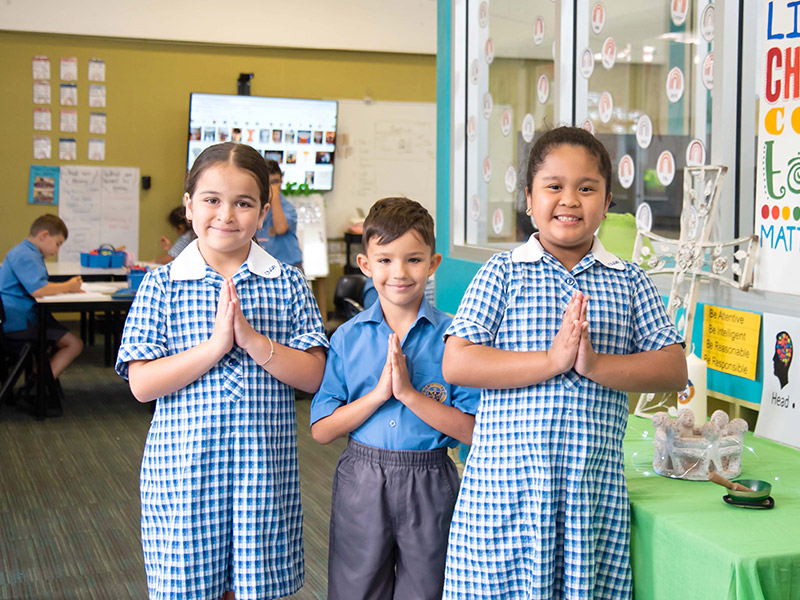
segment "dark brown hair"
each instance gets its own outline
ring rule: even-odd
[[[253,175],[259,187],[261,208],[263,209],[270,201],[269,173],[264,158],[257,150],[245,144],[227,142],[207,147],[196,159],[185,180],[185,190],[191,198],[194,193],[199,179],[206,170],[220,163],[226,163],[247,171]]]
[[[182,233],[190,230],[191,226],[186,217],[185,206],[179,206],[170,211],[168,217],[168,221],[171,226]]]
[[[40,231],[45,230],[51,235],[63,235],[65,241],[68,237],[68,230],[66,225],[62,219],[56,215],[52,214],[46,214],[35,219],[30,228],[29,235],[32,237],[37,235]]]
[[[435,253],[435,238],[434,223],[430,214],[422,205],[415,201],[404,197],[391,197],[379,200],[372,206],[364,222],[362,237],[365,252],[370,239],[375,238],[378,244],[388,244],[402,236],[409,231],[413,231],[417,233],[425,244],[430,247],[432,253]]]
[[[265,159],[266,166],[269,174],[272,175],[277,175],[275,174],[281,175],[281,179],[283,177],[283,173],[278,162],[272,159]]]
[[[591,133],[579,127],[569,127],[563,126],[546,131],[535,143],[529,155],[526,177],[527,190],[531,189],[533,180],[550,151],[561,145],[570,145],[582,147],[591,155],[597,159],[599,170],[605,181],[606,186],[605,197],[611,192],[611,162],[608,152],[601,142]]]

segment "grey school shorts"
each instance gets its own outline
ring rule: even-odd
[[[442,595],[448,534],[459,486],[458,471],[444,448],[430,451],[406,451],[386,450],[365,445],[350,439],[337,465],[333,486],[328,573],[328,600],[440,600]]]

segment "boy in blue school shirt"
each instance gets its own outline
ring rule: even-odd
[[[416,600],[441,598],[449,526],[459,486],[458,473],[446,450],[460,442],[470,444],[480,390],[449,385],[442,376],[443,334],[452,320],[425,300],[426,281],[442,260],[435,252],[434,223],[429,213],[417,202],[404,198],[385,198],[373,205],[363,225],[364,254],[357,255],[359,267],[373,282],[380,300],[338,328],[332,337],[323,382],[311,405],[311,429],[314,439],[324,444],[349,434],[348,446],[339,460],[334,480],[329,549],[328,600],[412,598]]]
[[[7,338],[20,341],[34,341],[38,339],[38,326],[35,307],[37,298],[61,293],[80,292],[82,281],[79,275],[64,282],[56,283],[49,282],[45,259],[56,255],[60,247],[67,238],[68,232],[66,225],[57,215],[46,214],[37,218],[31,225],[28,237],[8,252],[0,269],[0,293],[6,317],[2,327]],[[54,345],[55,349],[50,358],[50,365],[53,377],[57,379],[67,366],[81,353],[83,346],[81,340],[50,316],[45,324],[47,341]],[[47,416],[58,416],[62,413],[58,398],[51,398],[47,410]]]
[[[282,178],[282,172],[278,163],[270,159],[266,159],[272,198],[277,198],[278,200],[273,201],[261,227],[256,232],[257,243],[272,256],[282,262],[302,269],[302,254],[297,236],[297,211],[281,192]]]

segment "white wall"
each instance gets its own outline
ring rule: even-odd
[[[0,29],[16,31],[244,45],[278,47],[352,50],[436,54],[436,0],[235,0],[227,2],[201,0],[1,0],[0,5]]]

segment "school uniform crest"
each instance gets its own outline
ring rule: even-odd
[[[422,394],[439,402],[444,403],[447,398],[447,391],[443,384],[436,383],[430,383],[425,385],[421,391]]]

